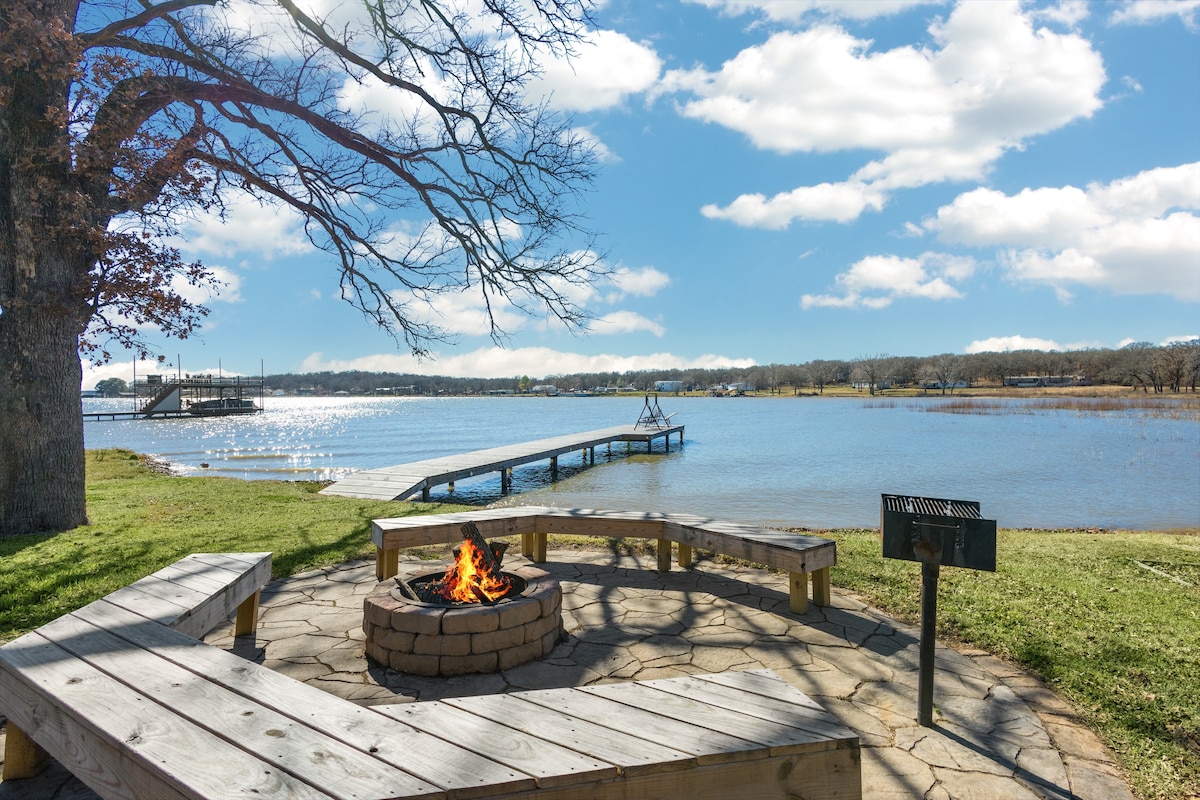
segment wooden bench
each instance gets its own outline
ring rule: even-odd
[[[830,567],[836,563],[836,544],[832,540],[689,515],[536,507],[513,507],[434,515],[374,520],[371,536],[377,552],[377,577],[381,580],[397,575],[399,549],[461,541],[460,525],[468,521],[475,522],[484,537],[521,535],[523,553],[536,562],[547,561],[547,534],[656,539],[658,546],[658,570],[671,570],[672,543],[677,544],[679,566],[691,567],[693,547],[716,552],[789,572],[790,611],[802,615],[808,608],[808,575],[812,574],[814,604],[822,606],[830,604]]]
[[[197,640],[176,629],[196,613],[171,616],[127,607],[133,594],[122,589],[0,647],[0,710],[26,734],[104,798],[353,798],[554,800],[686,797],[690,800],[733,800],[737,798],[839,800],[862,797],[858,737],[769,670],[369,707],[359,706]]]
[[[134,614],[137,618],[179,631],[188,636],[200,637],[236,613],[235,632],[239,636],[253,632],[256,626],[260,590],[271,578],[271,553],[232,553],[228,554],[193,554],[106,596],[101,602]],[[35,743],[45,737],[34,735],[34,729],[43,729],[45,721],[34,713],[36,704],[19,682],[12,682],[24,668],[10,663],[9,656],[23,651],[26,646],[42,645],[42,628],[0,649],[0,684],[8,693],[9,702],[0,703],[0,709],[7,717],[3,780],[17,779],[34,774],[45,765],[47,750],[58,757],[58,742],[47,742],[44,749]],[[63,653],[43,646],[40,651],[47,663],[35,665],[51,671],[71,659]]]

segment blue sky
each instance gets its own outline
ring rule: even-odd
[[[1200,335],[1200,0],[1083,3],[773,0],[608,1],[574,64],[549,62],[535,87],[591,137],[603,158],[598,180],[583,197],[583,211],[605,247],[614,278],[575,297],[596,317],[590,333],[576,336],[544,320],[500,311],[510,337],[499,350],[487,336],[479,299],[469,294],[444,295],[426,314],[458,335],[426,361],[416,361],[339,298],[336,268],[304,244],[297,220],[279,209],[234,197],[229,219],[200,218],[184,226],[179,244],[186,258],[203,260],[227,282],[198,336],[181,342],[147,337],[186,372],[267,373],[357,369],[484,377],[542,376],[587,371],[788,363],[879,354],[925,355],[1025,348],[1118,347],[1132,341],[1163,342]],[[131,361],[119,355],[112,365],[85,365],[84,387],[111,375],[129,378]],[[347,103],[370,104],[372,93],[347,89]]]

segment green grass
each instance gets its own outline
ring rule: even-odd
[[[1200,543],[1200,536],[1168,533],[1000,530],[995,574],[948,567],[940,571],[938,606],[939,638],[971,644],[1023,665],[1080,708],[1082,715],[1114,751],[1140,797],[1163,800],[1200,796]],[[883,559],[877,530],[821,532],[838,542],[838,564],[831,573],[834,585],[855,591],[875,606],[912,623],[919,619],[920,567],[915,563]],[[1137,565],[1138,561],[1192,584],[1188,587]]]
[[[31,536],[0,539],[0,642],[6,641],[194,552],[273,551],[273,572],[278,578],[313,568],[374,555],[369,535],[370,519],[459,510],[464,506],[373,501],[318,495],[319,483],[173,477],[152,471],[137,455],[123,449],[88,452],[87,497],[90,525],[53,536]]]
[[[1114,751],[1140,796],[1149,800],[1200,797],[1200,536],[1164,533],[1001,530],[996,574],[943,568],[939,594],[939,635],[944,641],[969,643],[1024,665],[1073,702]],[[88,453],[88,501],[91,524],[63,534],[0,539],[0,643],[133,581],[192,552],[272,551],[275,577],[373,555],[368,529],[371,519],[458,510],[464,506],[367,501],[318,495],[315,483],[172,477],[157,473],[129,451],[111,450]],[[821,532],[839,542],[833,581],[901,619],[917,621],[919,608],[919,565],[882,558],[876,530]],[[597,546],[641,548],[643,541],[597,542]],[[1186,586],[1138,565],[1137,561],[1191,584]],[[581,546],[577,540],[554,541],[553,546]]]

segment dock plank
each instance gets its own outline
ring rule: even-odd
[[[445,456],[383,468],[355,472],[323,489],[322,494],[375,499],[403,500],[419,491],[467,478],[496,472],[613,442],[643,442],[649,444],[660,437],[669,442],[670,435],[678,434],[681,438],[685,426],[679,425],[656,429],[649,429],[629,424],[591,431],[565,435]]]

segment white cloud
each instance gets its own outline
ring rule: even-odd
[[[530,93],[548,95],[552,106],[563,110],[588,112],[620,106],[628,96],[649,90],[658,79],[662,63],[652,46],[633,41],[621,33],[605,30],[587,32],[583,42],[577,46],[575,55],[568,59],[548,57],[545,53],[541,57],[543,74],[530,83]]]
[[[620,156],[608,148],[606,144],[598,138],[590,128],[584,127],[571,128],[571,133],[590,148],[600,163],[609,164],[616,164],[622,161]]]
[[[920,5],[940,4],[943,0],[854,0],[850,3],[843,0],[687,0],[718,10],[727,15],[732,16],[754,12],[760,13],[769,20],[779,22],[798,22],[808,16],[842,17],[850,19],[865,20],[896,14]]]
[[[204,286],[193,286],[183,279],[176,276],[171,283],[171,288],[185,299],[191,302],[206,305],[216,301],[232,303],[242,302],[243,298],[240,294],[241,280],[238,274],[227,267],[219,266],[205,265],[221,285],[214,290]]]
[[[656,369],[723,368],[742,368],[756,365],[755,359],[728,357],[710,354],[689,358],[667,353],[627,356],[609,354],[587,355],[537,347],[510,349],[484,347],[473,351],[451,355],[439,354],[436,360],[421,361],[405,354],[377,354],[348,359],[325,359],[322,353],[313,353],[300,364],[300,372],[364,370],[458,377],[499,378],[524,374],[535,376],[589,372],[620,372]]]
[[[1054,340],[1016,335],[1010,335],[976,340],[967,345],[963,352],[970,354],[988,352],[1000,352],[1022,350],[1058,351],[1065,349]]]
[[[403,292],[395,293],[395,300],[404,305],[408,317],[418,323],[430,326],[449,336],[485,336],[490,334],[488,308],[500,329],[508,335],[532,328],[550,329],[555,323],[554,318],[539,315],[543,304],[539,299],[515,293],[511,299],[493,294],[486,300],[477,286],[460,290],[432,294],[424,301]],[[595,317],[588,330],[599,335],[646,331],[661,337],[666,330],[660,322],[650,320],[632,311],[618,310],[600,313],[600,307],[616,305],[630,297],[652,297],[671,283],[667,274],[649,266],[639,268],[617,267],[605,278],[589,283],[573,283],[555,277],[548,281],[550,287],[568,302]],[[520,302],[531,314],[515,304]]]
[[[1155,24],[1176,16],[1189,30],[1197,29],[1197,18],[1200,13],[1200,0],[1128,0],[1110,15],[1109,20],[1110,24],[1133,24],[1138,25]]]
[[[931,300],[950,300],[962,298],[962,294],[951,282],[969,277],[976,268],[972,259],[936,253],[925,253],[917,258],[904,258],[896,256],[869,256],[852,265],[850,269],[835,278],[840,293],[820,295],[806,294],[802,296],[800,303],[802,309],[825,308],[884,308],[899,298],[921,298]]]
[[[650,332],[657,337],[662,337],[665,333],[665,329],[662,324],[631,311],[616,311],[604,315],[593,321],[589,327],[590,332],[604,335],[626,333],[634,333],[640,331]]]
[[[607,302],[616,302],[628,295],[640,297],[650,297],[655,295],[670,284],[670,278],[667,274],[647,265],[638,269],[631,269],[627,267],[619,267],[612,272],[611,279],[612,285],[616,291],[607,295]]]
[[[1084,286],[1125,294],[1165,293],[1183,301],[1200,302],[1200,206],[1200,161],[1175,167],[1156,168],[1106,184],[1093,183],[1083,189],[1072,187],[1025,189],[1012,196],[990,189],[978,189],[962,194],[923,223],[923,229],[935,233],[941,241],[978,247],[993,246],[1002,248],[996,258],[1012,280],[1051,286],[1063,300],[1070,298],[1073,287]]]
[[[406,312],[410,319],[442,331],[451,336],[487,336],[491,333],[487,302],[476,286],[462,291],[433,294],[427,302],[413,300],[407,295],[401,294],[398,299],[405,302]],[[492,297],[491,314],[499,328],[510,335],[526,328],[534,322],[532,318],[501,297]]]
[[[740,225],[783,230],[794,220],[849,222],[856,218],[867,208],[877,211],[881,210],[885,202],[884,194],[864,183],[855,181],[835,184],[824,183],[777,194],[769,199],[761,194],[742,195],[724,208],[711,204],[701,207],[701,214],[707,218],[728,220]]]
[[[223,221],[216,212],[193,216],[179,221],[179,240],[172,242],[185,254],[217,256],[225,258],[252,256],[266,260],[312,252],[313,248],[303,231],[303,218],[289,207],[260,202],[247,193],[239,192],[225,196],[226,212]]]
[[[1042,19],[1072,28],[1076,26],[1090,15],[1090,11],[1087,0],[1062,0],[1056,5],[1051,5],[1042,9],[1034,9],[1030,12],[1035,18]]]
[[[1099,54],[1079,35],[1037,28],[1018,2],[960,3],[946,20],[930,26],[934,47],[902,46],[876,51],[871,43],[830,24],[776,33],[760,45],[747,48],[712,73],[703,68],[669,71],[659,89],[684,95],[679,110],[686,116],[742,132],[756,147],[785,154],[797,152],[883,151],[884,157],[865,164],[844,183],[803,188],[766,200],[760,195],[746,195],[723,207],[708,205],[704,213],[743,225],[782,228],[792,219],[851,220],[865,209],[882,207],[888,191],[950,180],[981,180],[1000,156],[1030,138],[1092,115],[1103,104],[1098,95],[1107,77]],[[836,188],[843,200],[834,214],[814,200]]]

